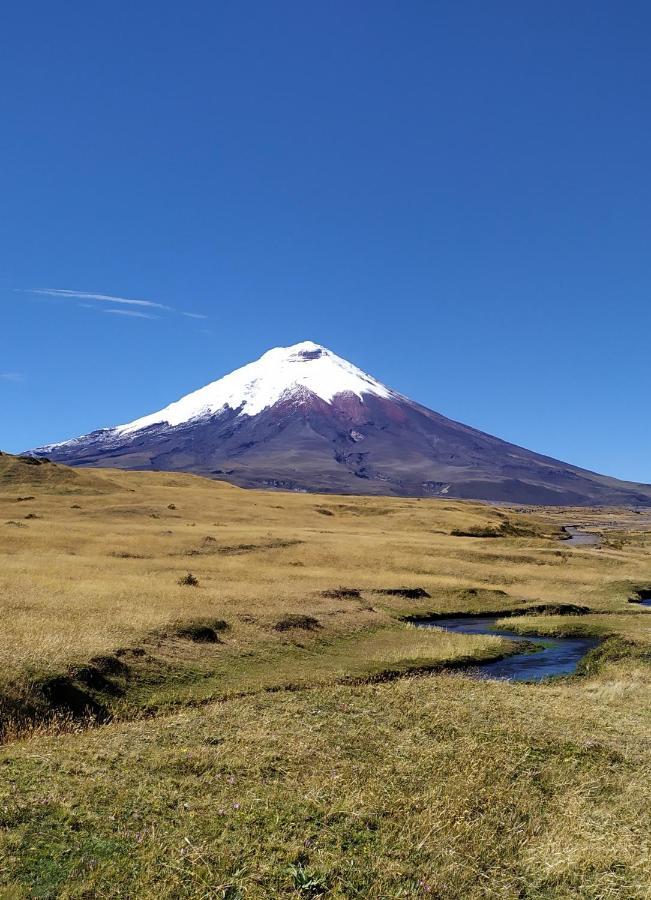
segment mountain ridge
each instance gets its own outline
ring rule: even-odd
[[[43,446],[28,452],[72,465],[186,471],[229,481],[240,486],[334,493],[440,496],[496,501],[558,505],[651,505],[651,486],[621,481],[539,454],[450,419],[394,391],[323,346],[307,341],[284,348],[273,348],[257,360],[185,396],[158,411],[122,425],[96,431],[68,441]]]

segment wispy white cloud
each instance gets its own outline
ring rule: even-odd
[[[115,304],[131,305],[141,307],[147,307],[165,310],[172,310],[172,307],[150,300],[126,298],[110,295],[63,289],[44,288],[29,289],[28,293],[64,298],[93,300]]]
[[[184,311],[149,299],[130,298],[93,292],[81,291],[66,289],[44,288],[21,289],[19,293],[26,293],[41,296],[46,296],[63,300],[94,301],[90,303],[76,303],[81,308],[98,308],[105,303],[114,306],[122,306],[135,307],[139,309],[149,309],[178,314],[190,318],[203,320],[208,318],[205,314]],[[132,317],[157,319],[161,316],[132,312]],[[117,314],[121,312],[119,309],[105,310],[100,311]],[[125,309],[124,314],[130,315]]]
[[[14,372],[0,372],[0,380],[12,382],[18,382],[23,380],[23,376],[22,373]]]
[[[132,310],[110,309],[102,309],[102,313],[117,315],[140,318],[147,319],[157,319],[160,317],[158,316]]]

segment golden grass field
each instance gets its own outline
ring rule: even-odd
[[[36,466],[3,454],[0,458],[0,705],[5,743],[0,752],[0,897],[229,897],[647,898],[651,896],[650,610],[627,601],[633,590],[651,584],[651,520],[627,510],[510,509],[460,501],[348,497],[247,491],[191,476]],[[579,604],[591,608],[585,616],[540,615],[508,621],[522,631],[593,634],[606,639],[582,674],[539,686],[476,680],[453,667],[510,652],[511,644],[499,638],[416,629],[402,618],[426,613],[502,611],[542,604]],[[573,521],[604,532],[602,547],[570,547],[560,539],[560,526]],[[99,712],[94,723],[76,715],[75,705],[87,698]],[[417,600],[381,591],[419,587],[430,595]],[[500,537],[460,537],[452,531],[497,531]],[[179,584],[191,572],[199,584]]]

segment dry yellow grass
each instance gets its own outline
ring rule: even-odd
[[[0,680],[18,710],[31,685],[48,676],[77,672],[98,654],[129,662],[124,694],[106,701],[118,721],[76,734],[17,733],[0,755],[0,897],[300,898],[325,897],[550,900],[649,900],[650,672],[649,661],[651,611],[626,602],[634,586],[651,585],[651,538],[645,518],[626,511],[509,510],[470,503],[247,492],[189,476],[72,470],[26,464],[0,455]],[[591,615],[509,619],[509,628],[618,635],[584,676],[546,685],[506,684],[444,674],[373,684],[373,680],[498,655],[506,649],[501,639],[419,630],[400,621],[408,613],[508,610],[534,603],[589,605]],[[578,520],[609,529],[602,549],[571,547],[558,540],[558,526]],[[453,529],[498,528],[507,520],[510,532],[499,538],[455,538]],[[214,643],[196,643],[182,634],[208,622],[218,629]],[[416,600],[380,592],[393,587],[421,587],[431,596]],[[189,570],[199,579],[196,587],[177,584]]]
[[[621,614],[616,623],[627,633],[638,633],[641,612],[625,602],[630,585],[649,578],[650,534],[642,532],[620,550],[567,548],[554,535],[564,514],[537,510],[535,516],[464,502],[321,496],[248,491],[190,476],[109,471],[74,471],[58,466],[26,466],[6,455],[0,459],[0,600],[4,626],[0,636],[0,678],[5,680],[40,671],[56,671],[121,646],[139,644],[178,621],[220,616],[231,624],[227,646],[238,653],[288,640],[271,629],[280,614],[291,612],[315,615],[322,628],[304,637],[308,641],[392,626],[397,612],[458,610],[463,590],[479,589],[478,610],[490,602],[480,591],[504,591],[490,601],[498,610],[530,602],[573,602]],[[450,536],[452,529],[501,525],[507,519],[528,535],[479,539]],[[422,586],[432,600],[412,601],[373,593],[374,589]],[[322,593],[342,585],[363,590],[361,601],[324,597]],[[197,588],[177,584],[189,570],[200,580]],[[470,595],[462,600],[467,609],[474,603]]]

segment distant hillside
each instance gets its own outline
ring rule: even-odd
[[[114,489],[115,485],[111,480],[108,473],[74,469],[66,465],[54,463],[48,459],[14,455],[0,452],[0,488],[10,485],[19,488],[45,488],[49,491],[55,491],[76,493],[86,491],[103,493]]]

